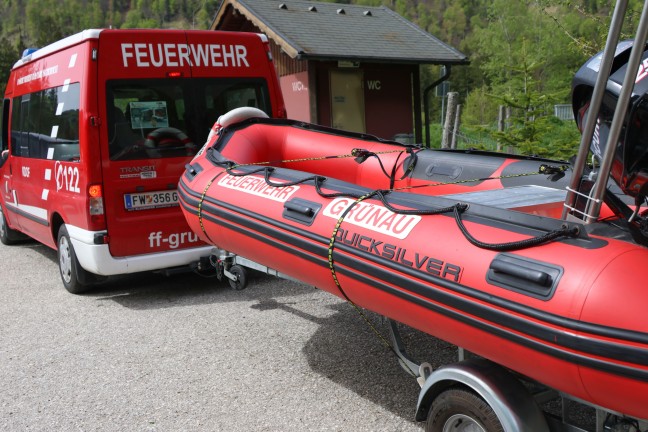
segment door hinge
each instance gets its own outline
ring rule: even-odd
[[[91,126],[93,126],[97,127],[101,125],[101,121],[100,117],[95,116],[91,116],[90,119]]]

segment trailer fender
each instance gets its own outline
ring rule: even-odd
[[[530,393],[517,378],[501,366],[484,359],[469,359],[458,363],[443,366],[436,370],[427,377],[420,392],[417,405],[416,416],[416,421],[425,421],[434,399],[444,390],[450,387],[461,385],[470,389],[476,393],[488,403],[494,411],[506,432],[516,432],[526,430],[532,430],[536,432],[548,432],[549,430],[545,417]]]

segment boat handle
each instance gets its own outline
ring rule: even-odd
[[[531,282],[541,286],[549,286],[553,282],[551,277],[547,272],[522,267],[517,264],[512,263],[500,260],[494,260],[489,267],[496,272],[505,274],[513,277]]]
[[[290,211],[296,212],[304,215],[309,217],[313,216],[314,212],[313,208],[303,205],[298,204],[289,201],[284,203],[284,208]]]

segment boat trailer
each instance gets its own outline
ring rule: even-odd
[[[465,431],[488,432],[502,430],[506,432],[637,432],[648,431],[648,421],[626,418],[622,414],[604,409],[532,381],[491,361],[477,356],[457,346],[457,361],[434,369],[428,362],[418,362],[410,356],[401,336],[400,324],[383,316],[387,328],[391,351],[395,354],[399,364],[408,374],[413,375],[420,387],[415,417],[417,421],[427,421],[426,431]],[[224,250],[213,248],[209,261],[216,271],[216,277],[222,281],[227,281],[233,290],[244,290],[249,282],[248,272],[254,271],[294,282],[301,283],[300,281],[264,265]],[[438,414],[430,409],[433,405],[456,411],[443,425],[436,425],[434,415]],[[583,425],[583,419],[571,420],[584,411],[595,417],[594,424]],[[488,421],[491,411],[496,417],[498,424]],[[474,403],[482,409],[475,416]]]
[[[648,420],[629,418],[619,413],[594,405],[540,384],[484,358],[479,357],[457,346],[457,361],[435,369],[428,363],[415,361],[407,352],[398,323],[385,318],[392,350],[403,368],[415,377],[421,388],[416,409],[416,421],[427,421],[426,431],[467,431],[490,432],[494,431],[517,432],[521,431],[544,432],[643,432],[648,431]],[[284,279],[299,282],[285,274],[248,259],[215,247],[209,259],[219,280],[226,280],[234,290],[243,290],[248,284],[248,271],[252,270]],[[591,106],[595,113],[599,111],[629,0],[618,0],[615,7],[597,81],[592,94]],[[563,219],[569,220],[576,209],[577,185],[586,165],[589,146],[594,132],[594,121],[587,121],[583,132],[579,153],[574,164],[573,183],[567,190]],[[609,146],[609,151],[603,156],[598,178],[588,198],[589,202],[580,220],[587,224],[598,218],[604,190],[614,155],[614,146]],[[645,41],[648,36],[648,0],[644,2],[635,40]],[[615,112],[609,136],[610,142],[616,142],[621,129],[624,112]],[[638,43],[633,46],[628,68],[637,70],[644,44]],[[618,103],[622,104],[630,97],[633,82],[623,85]],[[574,412],[588,412],[587,421],[574,420]],[[440,424],[438,418],[446,419]]]

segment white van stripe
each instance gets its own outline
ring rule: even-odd
[[[6,205],[15,209],[19,211],[36,217],[42,220],[47,220],[47,211],[46,209],[33,206],[25,206],[27,205],[8,203],[7,201]]]

